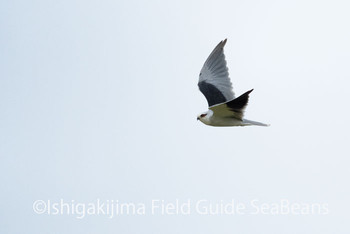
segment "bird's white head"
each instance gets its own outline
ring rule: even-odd
[[[197,116],[197,120],[199,120],[203,123],[208,125],[209,123],[210,125],[210,118],[212,114],[212,112],[213,111],[209,110],[208,111],[201,114]]]

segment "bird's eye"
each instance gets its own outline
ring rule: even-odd
[[[206,116],[208,114],[201,114],[200,117],[202,118]]]

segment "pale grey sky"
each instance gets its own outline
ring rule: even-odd
[[[0,233],[7,233],[271,233],[349,233],[349,125],[350,113],[348,107],[350,48],[349,14],[350,4],[346,1],[183,1],[39,1],[1,1],[0,6],[0,109],[0,180],[1,186]],[[104,216],[88,216],[79,220],[73,215],[59,215],[37,214],[33,211],[33,202],[40,200],[56,202],[60,200],[90,203],[97,199],[150,204],[151,199],[162,199],[170,202],[189,199],[194,202],[203,199],[226,202],[233,199],[247,204],[254,199],[269,203],[278,203],[282,198],[297,203],[328,203],[329,215],[198,215],[165,215],[121,216],[110,219]],[[207,102],[197,88],[198,74],[206,58],[217,43],[228,37],[225,53],[234,90],[237,96],[254,87],[246,113],[246,118],[272,124],[269,128],[255,127],[216,128],[206,126],[196,120],[197,114],[207,110]]]

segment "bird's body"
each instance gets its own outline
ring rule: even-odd
[[[253,89],[248,91],[240,96],[236,98],[232,89],[232,84],[230,80],[223,50],[227,40],[226,39],[218,44],[209,56],[204,64],[199,76],[199,80],[198,85],[200,90],[204,95],[208,101],[209,109],[208,111],[198,116],[196,119],[207,125],[214,126],[246,126],[250,125],[265,126],[269,125],[249,120],[243,118],[245,108],[248,102],[249,96]]]
[[[243,125],[242,121],[235,118],[234,118],[216,117],[213,112],[214,111],[208,110],[206,114],[203,118],[200,118],[200,121],[207,125],[214,126],[243,126],[242,123]]]
[[[214,115],[213,116],[213,112],[209,110],[204,118],[200,118],[199,120],[203,123],[210,126],[222,127],[233,126],[247,126],[251,125],[262,126],[269,126],[269,125],[262,123],[245,119],[240,120],[233,117],[232,118],[222,117],[218,117]]]

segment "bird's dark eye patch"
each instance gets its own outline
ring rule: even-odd
[[[202,118],[206,116],[208,114],[201,114],[200,117]]]

